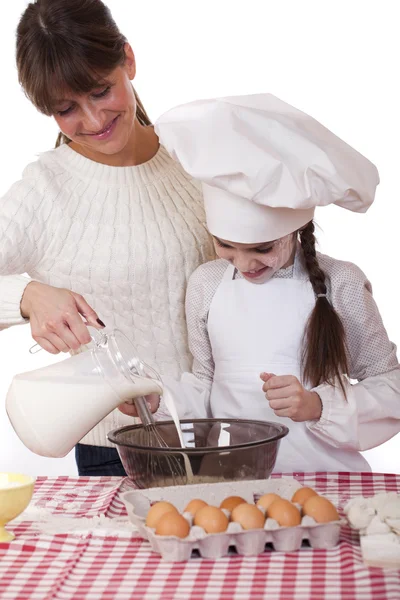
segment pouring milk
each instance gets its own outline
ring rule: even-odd
[[[109,334],[96,332],[91,348],[58,363],[42,368],[15,376],[9,389],[6,400],[6,407],[9,418],[19,438],[34,453],[48,457],[63,457],[99,422],[126,400],[154,393],[163,394],[162,384],[153,370],[144,365],[146,376],[138,373],[137,366],[138,362],[131,344],[122,333],[116,331]],[[182,443],[183,441],[176,411],[172,409],[173,417]],[[173,404],[173,399],[169,398],[169,404]]]
[[[14,378],[7,395],[6,404],[7,413],[14,428],[21,441],[34,453],[48,457],[63,457],[100,421],[127,399],[152,393],[163,393],[159,382],[145,377],[135,377],[134,381],[120,386],[117,393],[105,380],[99,381],[98,377],[82,377],[71,379],[63,377],[61,372],[59,377],[53,372],[54,377],[43,377],[42,369],[18,375]]]

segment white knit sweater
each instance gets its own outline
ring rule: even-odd
[[[1,201],[0,220],[0,329],[25,322],[20,313],[20,301],[28,279],[18,274],[26,273],[33,279],[53,286],[67,288],[83,295],[109,328],[118,328],[128,336],[136,346],[139,356],[161,373],[176,377],[191,368],[191,357],[188,349],[184,307],[186,282],[198,265],[214,257],[212,242],[206,230],[200,186],[190,178],[162,147],[153,159],[142,165],[131,167],[110,167],[92,161],[80,155],[65,144],[57,149],[45,153],[25,169],[22,180],[13,185]],[[130,423],[132,419],[115,410],[81,441],[89,444],[109,446],[106,435],[111,429]]]

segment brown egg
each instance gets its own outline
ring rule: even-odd
[[[161,536],[174,536],[180,538],[185,538],[188,536],[190,529],[189,523],[187,521],[183,516],[176,512],[171,511],[166,513],[158,520],[155,533]]]
[[[177,513],[177,509],[170,503],[165,501],[160,501],[152,505],[147,514],[146,520],[146,524],[148,527],[155,528],[159,519],[166,513],[171,512],[171,511]]]
[[[294,503],[300,504],[303,507],[304,503],[309,497],[316,496],[317,494],[312,488],[306,487],[302,487],[295,492],[291,500]]]
[[[200,499],[192,499],[188,504],[184,510],[184,512],[188,512],[192,514],[192,516],[195,516],[196,512],[201,508],[202,508],[208,504],[206,502]]]
[[[316,495],[318,496],[312,496],[306,500],[303,506],[303,514],[312,517],[316,522],[320,523],[324,523],[339,520],[339,515],[334,505],[326,498]]]
[[[233,511],[235,507],[246,502],[244,499],[238,496],[231,496],[225,499],[224,499],[220,506],[221,509],[225,509],[231,512]]]
[[[289,501],[281,498],[271,503],[269,507],[267,512],[267,516],[271,518],[276,520],[280,526],[287,527],[291,527],[299,525],[301,522],[301,515],[299,510]]]
[[[257,506],[245,503],[243,503],[238,505],[234,508],[231,516],[231,520],[240,524],[244,530],[256,529],[263,529],[265,521],[265,516]]]
[[[272,502],[278,499],[280,499],[280,496],[274,493],[267,493],[260,497],[257,503],[257,505],[267,511],[269,507]]]
[[[218,533],[226,531],[229,522],[227,517],[221,509],[213,506],[207,506],[198,510],[194,518],[194,524],[204,529],[206,533]]]

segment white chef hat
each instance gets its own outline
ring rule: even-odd
[[[245,243],[256,243],[274,240],[300,228],[313,218],[315,207],[335,204],[356,212],[365,212],[373,201],[379,177],[376,167],[367,159],[336,136],[311,117],[269,94],[260,94],[198,101],[176,107],[160,117],[154,126],[161,143],[192,177],[202,182],[208,229],[213,235],[226,240]]]

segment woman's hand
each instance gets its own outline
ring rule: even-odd
[[[269,403],[276,416],[289,418],[296,422],[300,422],[320,419],[322,412],[322,404],[319,395],[315,392],[309,391],[305,389],[297,378],[291,375],[285,376],[278,376],[266,373],[262,373],[260,376],[264,384],[262,388]]]
[[[32,337],[42,348],[53,354],[79,349],[81,345],[89,343],[91,339],[87,325],[99,328],[106,326],[100,320],[96,312],[90,307],[82,296],[69,290],[55,287],[33,281],[27,285],[21,303],[21,313],[24,318],[29,318],[31,327]]]
[[[131,400],[122,404],[118,407],[121,412],[129,416],[135,417],[139,416],[136,410],[135,405],[133,400]],[[158,410],[160,401],[160,396],[155,393],[144,396],[149,406],[150,412],[154,413]]]

